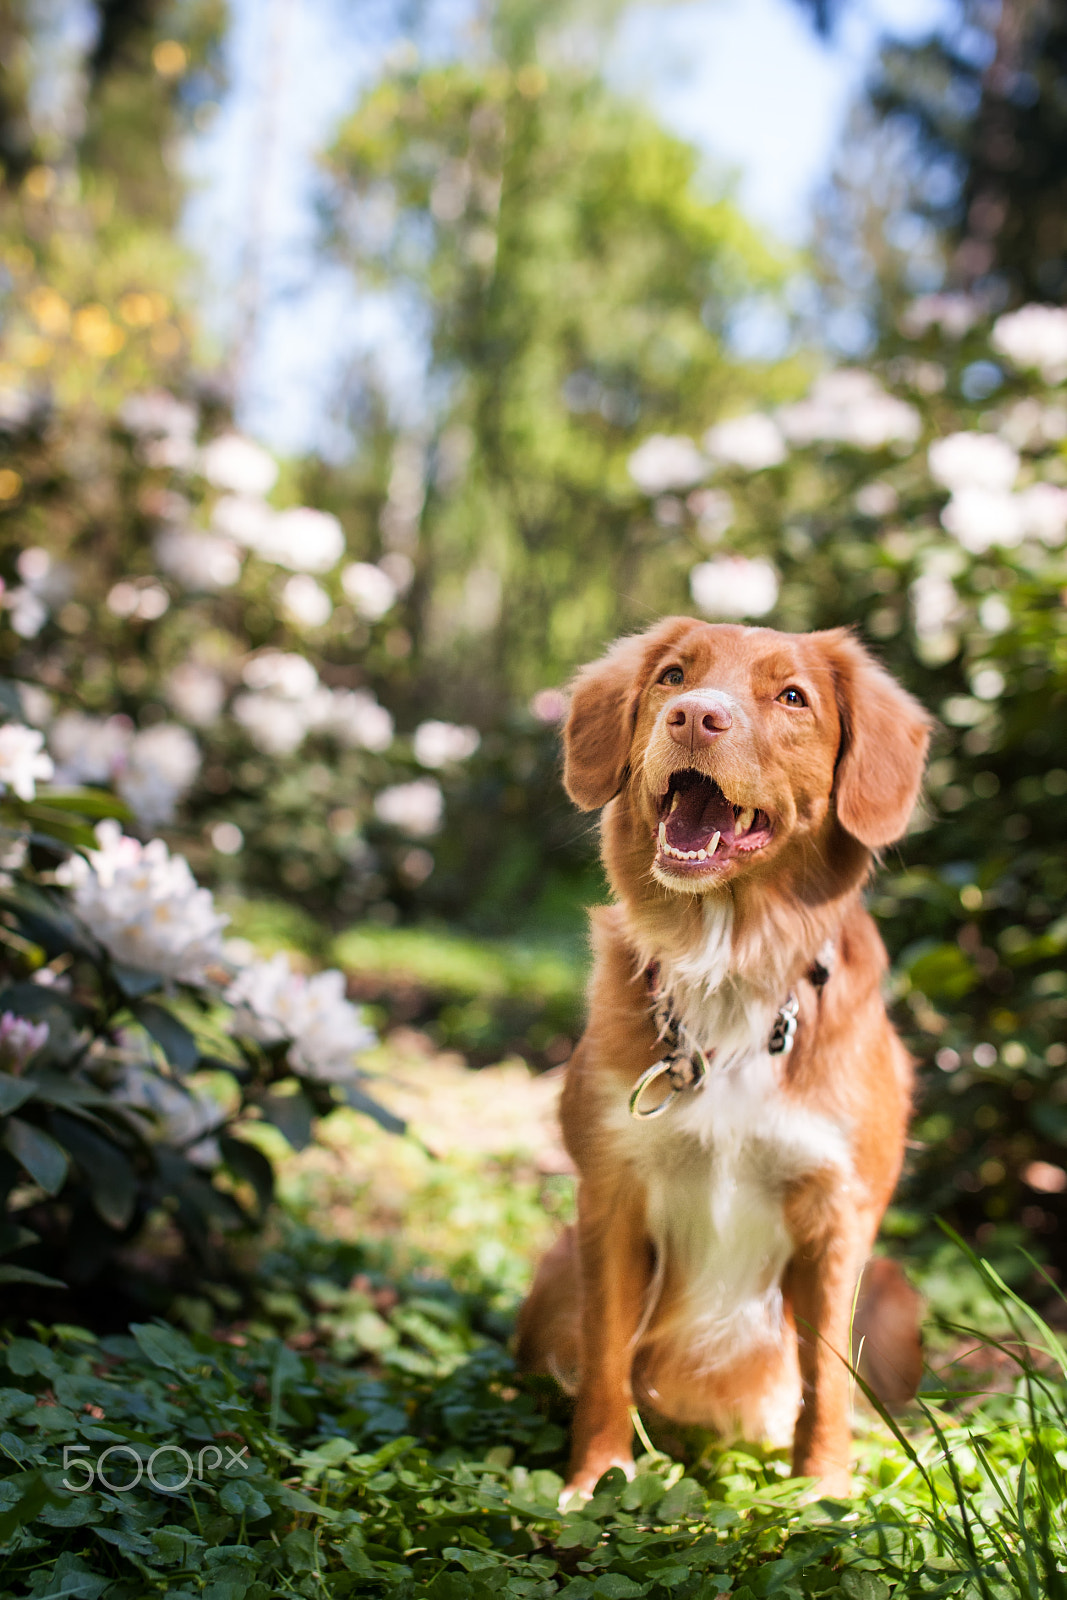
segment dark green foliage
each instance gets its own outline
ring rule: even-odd
[[[32,840],[31,850],[0,887],[0,1212],[0,1284],[40,1288],[86,1285],[111,1267],[116,1251],[135,1238],[149,1216],[169,1215],[189,1252],[178,1271],[218,1264],[224,1237],[262,1221],[273,1197],[272,1163],[248,1138],[250,1119],[262,1117],[306,1141],[313,1118],[336,1107],[343,1086],[348,1103],[399,1133],[404,1124],[359,1087],[356,1065],[344,1086],[295,1076],[284,1037],[266,1045],[227,1028],[226,969],[177,982],[174,972],[123,967],[78,919],[55,873],[72,843],[89,850],[97,842],[83,815],[123,809],[99,796],[41,792],[33,802],[0,799],[0,820],[17,855]],[[53,818],[64,823],[57,838]]]
[[[286,1344],[263,1316],[239,1331],[186,1334],[159,1322],[135,1325],[128,1335],[99,1338],[75,1326],[8,1338],[0,1351],[0,1542],[3,1595],[206,1596],[334,1595],[571,1597],[576,1600],[780,1595],[795,1600],[896,1600],[924,1595],[1058,1597],[1064,1533],[1055,1513],[1063,1494],[1064,1381],[1023,1358],[1017,1394],[1005,1393],[963,1424],[939,1398],[925,1410],[933,1435],[883,1428],[865,1442],[867,1500],[854,1506],[822,1500],[805,1506],[778,1456],[709,1448],[688,1470],[655,1452],[642,1456],[633,1483],[611,1471],[586,1505],[559,1512],[565,1416],[545,1392],[517,1381],[486,1298],[420,1278],[391,1284],[362,1252],[291,1232],[287,1248],[262,1262],[262,1290],[285,1283],[302,1329]],[[1034,1338],[1035,1328],[991,1279],[1004,1313],[1020,1317],[1016,1335]]]

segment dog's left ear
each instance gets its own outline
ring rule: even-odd
[[[825,635],[835,679],[842,732],[834,792],[838,819],[845,830],[870,849],[881,849],[903,836],[917,799],[934,721],[920,704],[891,677],[846,630]]]
[[[693,627],[691,619],[671,617],[642,634],[625,637],[615,642],[600,660],[580,669],[572,684],[570,710],[563,732],[564,758],[564,786],[571,800],[584,811],[601,809],[618,793],[625,779],[639,703],[650,661],[654,659],[672,637]]]

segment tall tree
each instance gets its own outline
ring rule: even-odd
[[[417,564],[411,614],[427,672],[438,683],[446,662],[466,705],[485,707],[505,688],[525,693],[560,676],[613,629],[641,621],[658,606],[686,603],[684,552],[693,528],[680,503],[651,522],[626,469],[627,457],[646,435],[713,420],[768,380],[731,359],[724,334],[732,310],[747,293],[777,284],[784,267],[726,199],[702,188],[696,154],[589,73],[517,50],[513,37],[485,63],[402,70],[384,80],[346,123],[328,159],[336,181],[337,246],[360,274],[375,274],[411,302],[428,330],[432,403],[419,439],[402,444],[380,536]]]
[[[1059,0],[957,0],[948,17],[917,42],[887,41],[867,90],[867,102],[875,117],[864,132],[876,145],[887,129],[907,191],[897,208],[929,221],[943,242],[947,286],[983,293],[1004,304],[1067,298],[1067,7]],[[823,33],[831,32],[839,6],[823,0],[800,0]],[[909,138],[911,150],[902,149],[900,134]]]

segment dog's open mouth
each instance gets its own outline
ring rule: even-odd
[[[769,816],[762,810],[734,805],[712,779],[692,768],[673,773],[669,786],[660,803],[657,837],[657,865],[674,873],[694,874],[719,868],[731,860],[759,849],[769,841],[772,831]]]

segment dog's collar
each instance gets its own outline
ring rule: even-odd
[[[664,1056],[638,1078],[629,1100],[629,1112],[636,1120],[651,1120],[663,1114],[683,1090],[699,1087],[706,1077],[714,1051],[705,1052],[675,1015],[670,995],[662,986],[660,964],[653,960],[645,970],[645,982],[652,1002],[658,1037],[665,1045]],[[767,1043],[768,1054],[787,1055],[794,1045],[799,1013],[799,997],[791,990],[777,1012]],[[806,975],[818,995],[828,982],[836,961],[836,944],[830,938],[824,942]],[[641,1110],[640,1104],[646,1088],[665,1076],[670,1087],[667,1096],[650,1110]]]

